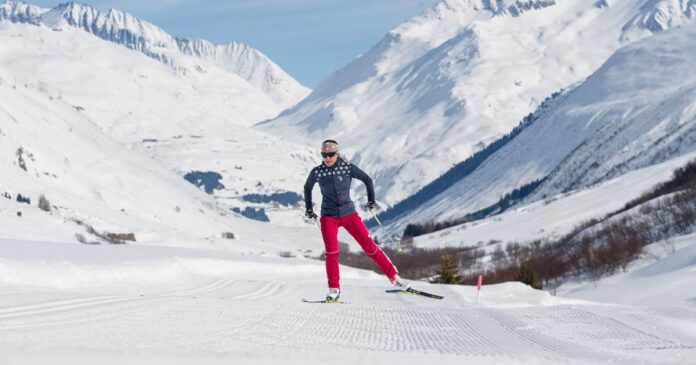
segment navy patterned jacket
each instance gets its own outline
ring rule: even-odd
[[[308,210],[312,209],[312,191],[314,184],[318,182],[321,190],[322,195],[321,216],[342,217],[353,213],[355,210],[354,204],[350,196],[350,187],[352,178],[356,178],[364,182],[367,188],[368,202],[374,202],[375,196],[372,179],[364,172],[354,165],[346,161],[339,157],[336,163],[332,167],[327,167],[324,163],[312,169],[304,186],[304,194],[306,209]]]

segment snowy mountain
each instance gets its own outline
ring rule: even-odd
[[[60,31],[45,26],[0,21],[0,61],[7,71],[6,80],[14,86],[35,85],[53,98],[63,100],[100,127],[108,137],[133,149],[141,150],[184,178],[190,173],[202,172],[211,175],[219,174],[222,188],[212,192],[230,208],[236,208],[250,216],[291,224],[302,223],[302,214],[292,208],[299,198],[279,200],[273,194],[298,194],[306,178],[295,173],[299,170],[308,171],[316,162],[310,148],[248,127],[252,123],[276,115],[281,109],[273,100],[238,75],[197,57],[180,54],[176,57],[178,68],[173,68],[142,53],[99,38],[79,28],[67,27]],[[18,6],[13,9],[32,13],[32,8]]]
[[[336,138],[350,157],[374,177],[378,198],[391,205],[414,193],[458,163],[479,151],[509,131],[526,115],[534,111],[544,99],[553,93],[583,80],[599,68],[621,46],[673,26],[690,23],[696,19],[693,1],[622,0],[602,1],[571,0],[567,1],[537,0],[522,1],[446,0],[438,3],[420,15],[398,26],[367,52],[325,79],[310,96],[275,119],[258,125],[262,129],[315,142],[324,138]]]
[[[516,136],[451,186],[415,210],[401,215],[399,226],[412,222],[460,217],[500,203],[500,199],[516,190],[526,192],[504,203],[522,205],[573,193],[586,189],[636,170],[674,159],[696,151],[696,78],[692,70],[696,55],[696,24],[663,33],[626,46],[611,56],[601,68],[582,83],[558,96],[544,108],[538,110],[531,118],[532,122]],[[634,196],[651,187],[655,182],[644,178],[633,181]],[[609,205],[599,199],[595,205]],[[584,212],[575,212],[579,218]]]
[[[104,39],[138,51],[176,68],[181,67],[179,59],[182,53],[200,58],[238,75],[272,99],[282,109],[294,105],[309,93],[309,89],[305,88],[259,51],[243,44],[234,42],[226,45],[216,46],[203,40],[184,38],[175,38],[158,27],[124,12],[114,9],[102,12],[92,7],[71,2],[59,5],[52,9],[44,9],[34,6],[9,1],[0,5],[0,20],[7,20],[20,23],[41,24],[58,31],[71,27],[80,29]]]
[[[146,245],[219,248],[228,251],[276,254],[280,251],[321,250],[316,241],[307,239],[305,231],[314,233],[316,228],[286,228],[279,226],[267,231],[268,223],[255,222],[229,211],[228,207],[203,192],[141,150],[115,142],[93,121],[63,98],[55,96],[44,84],[31,82],[15,85],[12,74],[0,65],[0,205],[0,238],[49,242],[79,242],[83,237],[86,242],[103,242],[108,234],[133,235],[135,245]],[[38,206],[41,194],[47,199],[43,209]],[[235,239],[223,238],[224,233],[232,233]]]

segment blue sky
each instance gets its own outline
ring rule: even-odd
[[[117,8],[153,23],[175,36],[203,38],[218,44],[234,41],[240,41],[260,50],[304,85],[313,88],[326,76],[344,65],[379,41],[387,32],[405,20],[419,14],[437,0],[202,0],[93,0],[79,1],[102,10]],[[68,0],[25,0],[26,2],[44,7],[51,7]]]

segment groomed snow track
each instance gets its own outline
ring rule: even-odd
[[[338,361],[347,363],[363,359],[406,356],[416,362],[433,357],[451,364],[472,357],[515,363],[529,358],[537,362],[618,363],[687,363],[696,356],[696,338],[673,323],[696,323],[696,313],[686,309],[660,310],[644,307],[609,305],[571,301],[533,305],[482,298],[480,305],[472,299],[474,288],[427,287],[447,297],[441,301],[415,296],[385,294],[381,281],[345,280],[342,296],[350,305],[310,305],[300,302],[301,297],[321,296],[323,287],[310,278],[284,283],[278,278],[254,279],[230,278],[211,281],[193,288],[157,293],[134,293],[127,295],[78,296],[67,293],[25,293],[6,291],[0,295],[0,349],[30,349],[21,355],[24,360],[69,343],[68,350],[81,354],[97,353],[100,359],[105,354],[136,356],[243,357],[248,360],[325,361],[326,354],[340,354]],[[519,293],[520,288],[507,285],[485,288],[492,293],[505,295],[510,288]]]

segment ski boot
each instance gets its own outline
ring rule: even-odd
[[[329,288],[329,292],[326,296],[326,303],[338,303],[339,301],[340,292],[340,288]]]
[[[406,291],[410,289],[410,285],[408,282],[397,275],[390,279],[390,280],[392,284],[396,287],[401,290]]]

